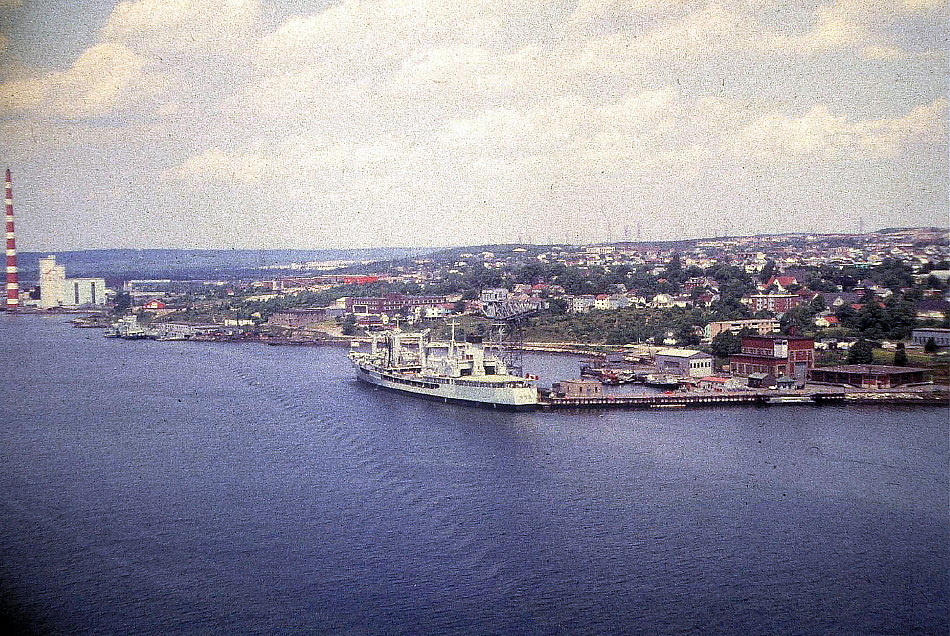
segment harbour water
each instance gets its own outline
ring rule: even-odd
[[[698,410],[512,414],[432,403],[357,384],[340,348],[108,340],[92,329],[73,329],[61,318],[2,316],[0,320],[0,506],[0,581],[4,614],[25,632],[49,634],[946,634],[950,628],[950,546],[948,421],[946,408],[795,406]],[[572,359],[528,355],[528,369],[554,380],[577,370]]]

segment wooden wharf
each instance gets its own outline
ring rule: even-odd
[[[546,396],[538,403],[541,410],[599,408],[675,408],[729,406],[764,406],[780,404],[813,404],[844,403],[847,394],[843,391],[828,390],[824,391],[754,392],[749,391],[737,392],[687,392],[656,394],[618,395],[609,395],[582,397],[564,397]]]

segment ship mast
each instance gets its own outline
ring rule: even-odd
[[[451,337],[450,341],[449,354],[450,358],[454,358],[455,354],[456,327],[459,323],[453,320],[448,324],[451,328]]]

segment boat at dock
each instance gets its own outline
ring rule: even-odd
[[[103,315],[91,315],[76,318],[71,320],[70,323],[74,328],[106,328],[110,327],[111,323],[108,317]]]
[[[453,338],[446,342],[430,341],[428,330],[414,333],[402,332],[398,330],[370,333],[370,351],[352,350],[349,355],[359,380],[373,385],[438,401],[468,404],[491,408],[522,411],[535,409],[538,404],[538,391],[534,380],[509,373],[507,366],[499,357],[477,344],[455,341],[453,328]]]
[[[580,376],[594,379],[599,381],[605,385],[616,386],[631,383],[636,381],[636,374],[632,369],[608,367],[602,366],[596,366],[590,363],[583,363],[580,369]]]
[[[650,387],[669,390],[677,389],[681,384],[681,380],[678,378],[664,374],[648,374],[644,380],[644,384]]]
[[[104,337],[130,339],[143,339],[148,338],[148,334],[145,328],[138,323],[136,316],[132,315],[128,315],[121,318],[113,325],[107,329],[104,335]]]

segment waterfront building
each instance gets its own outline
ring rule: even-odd
[[[149,328],[149,334],[159,339],[187,339],[199,335],[209,335],[222,330],[222,325],[218,324],[179,323],[169,322],[163,323],[152,323]]]
[[[715,376],[707,376],[700,379],[697,383],[697,388],[710,391],[727,391],[740,389],[747,384],[739,378]]]
[[[921,368],[889,366],[881,365],[841,365],[843,366],[825,367],[812,369],[809,373],[809,379],[814,382],[874,389],[887,389],[907,385],[927,383],[931,381],[932,375],[930,370]]]
[[[268,319],[267,324],[271,326],[277,326],[295,329],[303,329],[324,322],[329,318],[327,308],[313,308],[309,309],[287,309],[274,312]]]
[[[187,310],[189,308],[184,305],[172,305],[164,302],[158,299],[152,299],[141,306],[140,311],[136,309],[136,313],[147,312],[153,315],[154,318],[158,318],[178,312]]]
[[[742,336],[741,353],[732,355],[730,359],[730,368],[739,375],[750,375],[756,373],[768,373],[775,377],[786,375],[801,380],[806,378],[808,370],[814,367],[814,340],[809,338],[786,336],[771,334],[770,335]]]
[[[939,347],[950,347],[950,329],[944,328],[919,328],[912,331],[912,342],[916,345],[925,346],[929,339],[933,338],[935,344]]]
[[[655,365],[660,372],[674,374],[680,376],[699,378],[711,375],[713,366],[713,356],[697,350],[669,348],[658,351],[655,355]]]
[[[775,388],[776,384],[776,379],[773,374],[765,372],[757,372],[749,375],[747,382],[749,388],[766,389]]]
[[[552,387],[553,392],[561,397],[573,398],[592,397],[603,397],[603,386],[601,382],[595,380],[581,379],[569,379],[555,383]]]
[[[51,255],[39,259],[40,291],[39,308],[46,309],[62,305],[61,300],[65,284],[65,267],[61,265],[57,265],[55,256]]]
[[[51,255],[39,259],[40,281],[40,292],[39,307],[45,309],[57,307],[75,307],[104,305],[106,301],[106,287],[105,280],[101,278],[66,278],[64,266],[56,264],[55,256]]]

